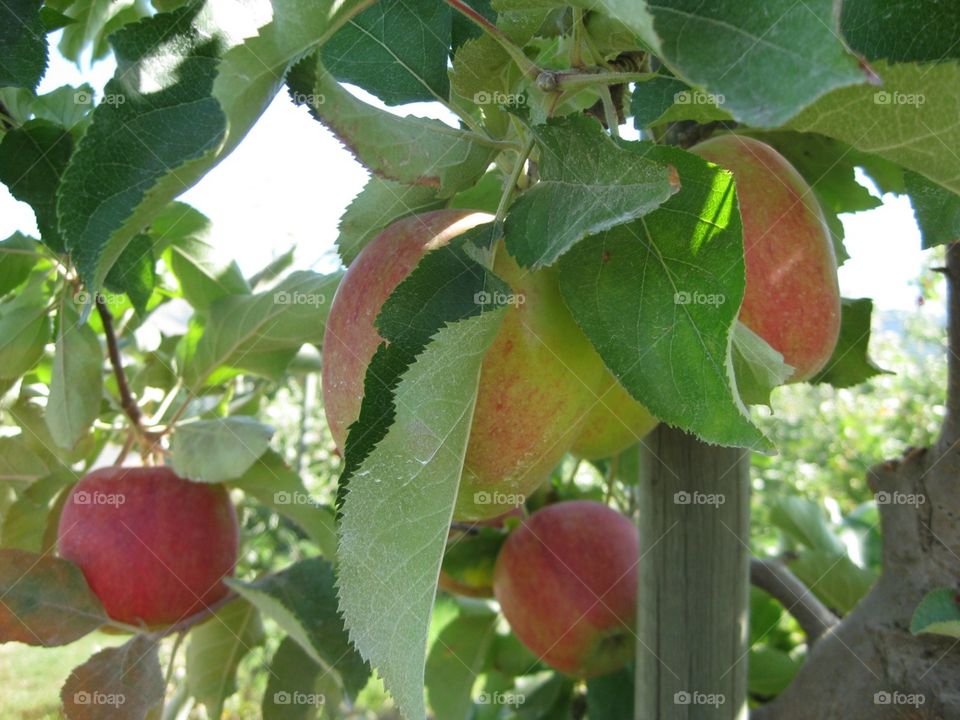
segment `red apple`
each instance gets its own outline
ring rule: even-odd
[[[223,597],[228,590],[221,578],[231,574],[238,555],[238,520],[224,486],[189,482],[165,467],[110,467],[91,472],[75,485],[65,504],[58,527],[58,547],[60,556],[79,565],[94,593],[98,596],[111,618],[128,624],[154,626],[172,624],[199,611]]]
[[[642,405],[635,400],[613,375],[608,372],[606,382],[600,389],[596,404],[587,416],[580,432],[570,451],[576,456],[590,460],[612,457],[622,452],[643,438],[658,424],[658,420]]]
[[[729,134],[712,137],[692,148],[692,152],[731,171],[735,180],[743,225],[746,286],[739,319],[782,354],[785,362],[795,368],[790,382],[807,380],[822,369],[831,356],[839,335],[841,307],[834,250],[821,208],[811,189],[792,165],[772,147],[752,138]]]
[[[593,677],[614,671],[633,658],[639,558],[638,530],[629,519],[600,503],[589,501],[570,501],[547,506],[534,513],[509,536],[499,555],[494,572],[494,591],[503,613],[520,640],[545,662],[560,671],[576,677]]]
[[[598,355],[573,320],[560,295],[555,271],[551,269],[529,272],[518,267],[500,244],[495,255],[494,271],[511,286],[514,301],[506,311],[500,330],[484,357],[455,517],[469,520],[495,517],[522,503],[525,496],[541,484],[570,447],[602,381],[605,371]],[[323,394],[328,423],[338,448],[342,451],[348,428],[359,416],[367,367],[381,340],[374,323],[379,310],[397,285],[408,276],[423,255],[478,224],[493,219],[488,215],[461,210],[441,210],[402,219],[384,230],[362,250],[346,272],[331,306],[323,346]]]

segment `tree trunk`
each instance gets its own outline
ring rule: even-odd
[[[745,451],[707,445],[679,430],[661,425],[646,442],[645,462],[638,493],[641,562],[638,613],[636,671],[636,718],[657,720],[733,720],[746,718],[746,657],[749,634],[749,464]]]

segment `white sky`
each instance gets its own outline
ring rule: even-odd
[[[337,234],[337,222],[344,208],[365,184],[367,173],[344,148],[302,108],[296,108],[284,93],[279,94],[239,147],[195,186],[179,198],[203,211],[213,222],[213,241],[235,258],[248,275],[295,245],[297,266],[329,271],[338,263],[333,247]],[[876,210],[843,216],[847,248],[851,258],[839,271],[841,290],[845,297],[872,297],[879,309],[911,309],[916,307],[916,281],[923,263],[919,237],[908,198],[887,195]],[[64,84],[90,83],[98,92],[114,71],[112,59],[80,70],[53,51],[49,70],[39,89],[44,93]],[[0,239],[18,231],[38,236],[31,208],[13,199],[4,186],[0,186]],[[437,105],[419,104],[403,107],[400,112],[449,119],[447,112]],[[861,180],[877,195],[876,188],[867,180]]]

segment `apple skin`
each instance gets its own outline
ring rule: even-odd
[[[607,372],[607,381],[600,389],[597,403],[585,419],[582,429],[570,451],[574,455],[587,460],[593,460],[612,457],[622,452],[643,438],[655,428],[659,421],[642,405],[636,401],[611,373]]]
[[[693,147],[692,152],[731,171],[735,180],[743,225],[746,286],[739,319],[784,356],[784,361],[795,369],[788,382],[806,381],[823,368],[831,356],[839,336],[841,309],[835,254],[823,213],[810,187],[792,165],[770,145],[748,137],[729,134],[713,137]]]
[[[529,272],[518,267],[501,244],[495,253],[494,272],[524,301],[508,306],[500,329],[484,357],[462,479],[454,513],[457,520],[481,520],[499,515],[523,503],[523,499],[546,479],[573,442],[603,380],[604,366],[563,303],[554,269]],[[401,219],[384,230],[361,251],[345,274],[331,306],[323,344],[323,394],[328,423],[338,449],[342,452],[349,426],[359,416],[366,369],[381,340],[374,323],[380,308],[401,280],[408,275],[426,252],[441,246],[473,226],[493,219],[485,213],[446,209]]]
[[[60,556],[77,564],[110,617],[126,624],[154,627],[172,624],[202,610],[226,595],[229,590],[221,580],[232,573],[237,560],[239,531],[236,513],[224,486],[194,483],[177,476],[170,468],[158,467],[108,467],[91,472],[75,485],[64,506],[58,526],[58,548]],[[108,501],[111,496],[123,501]]]
[[[628,518],[600,503],[577,500],[550,505],[534,513],[509,536],[498,557],[494,573],[494,591],[503,613],[517,637],[535,654],[555,669],[574,677],[594,677],[614,671],[633,658],[634,651],[639,552],[638,530]]]

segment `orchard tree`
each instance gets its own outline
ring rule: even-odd
[[[66,718],[175,718],[189,710],[217,719],[240,684],[261,687],[263,718],[360,717],[374,711],[408,719],[579,718],[959,718],[960,453],[960,7],[935,0],[684,1],[301,0],[105,2],[101,0],[12,0],[0,6],[0,181],[35,212],[39,238],[15,234],[0,245],[0,641],[60,647],[102,628],[122,638],[72,671],[60,693]],[[869,470],[883,538],[880,579],[854,564],[811,506],[789,502],[775,509],[777,525],[794,544],[786,559],[751,558],[749,452],[773,454],[777,445],[756,425],[757,406],[776,405],[775,387],[804,382],[852,388],[881,371],[867,356],[872,301],[839,297],[836,268],[846,260],[840,216],[879,204],[854,177],[858,167],[884,191],[910,196],[925,248],[946,246],[948,384],[940,438]],[[250,278],[208,242],[209,220],[176,198],[231,152],[283,88],[370,171],[369,182],[341,216],[337,247],[345,272],[291,270],[289,254]],[[264,416],[277,391],[321,369],[335,487],[307,481]],[[87,85],[38,94],[55,30],[66,58],[115,56],[117,72],[98,95]],[[420,101],[439,103],[455,120],[450,124],[382,109]],[[787,613],[801,652],[777,648]],[[393,701],[374,699],[379,681]],[[348,84],[381,100],[367,103]]]

